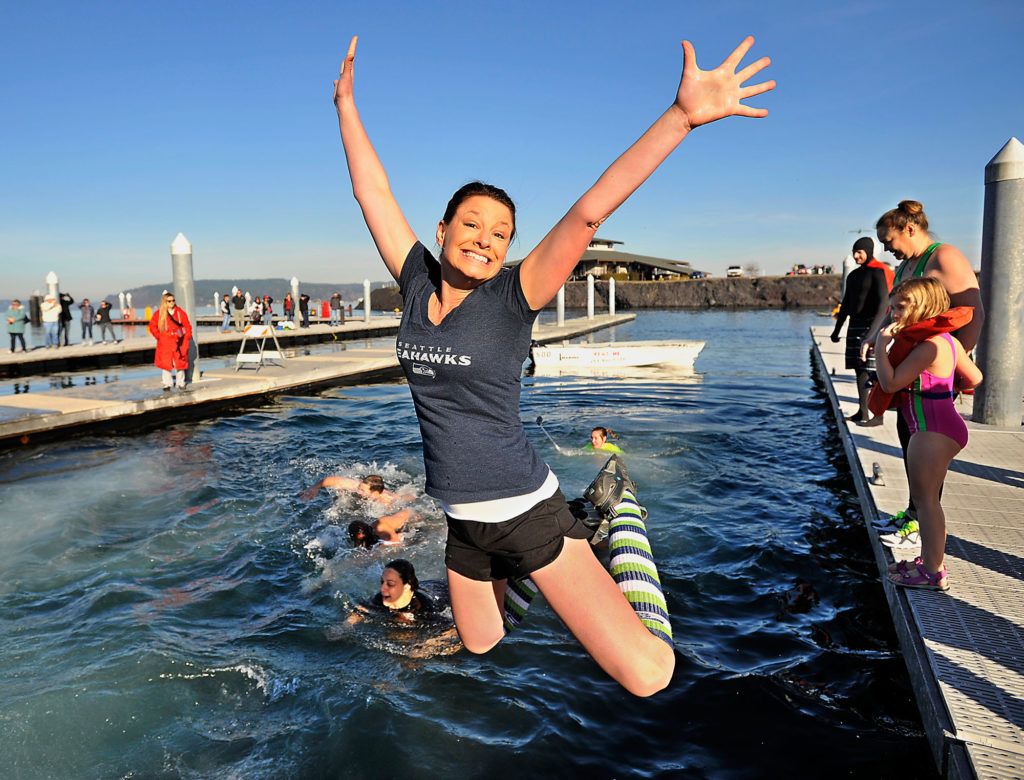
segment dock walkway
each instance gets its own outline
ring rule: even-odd
[[[886,567],[893,559],[870,526],[873,520],[904,510],[909,493],[892,411],[886,413],[884,426],[863,429],[844,420],[858,409],[854,373],[844,369],[844,344],[829,341],[830,328],[812,327],[812,350],[822,384],[829,397],[860,499],[873,550],[932,751],[943,778],[1024,778],[1024,523],[1024,429],[1000,429],[971,422],[972,397],[961,397],[959,410],[968,421],[971,441],[952,465],[946,480],[942,502],[947,518],[948,536],[946,562],[951,588],[947,593],[896,588],[885,580]],[[912,559],[920,550],[902,551],[898,556]]]
[[[156,342],[142,325],[137,327],[133,336],[114,343],[77,344],[51,349],[37,347],[28,352],[11,353],[6,350],[0,351],[0,377],[16,377],[131,364],[152,363]],[[396,334],[399,326],[399,319],[390,317],[374,317],[368,323],[361,320],[350,320],[341,325],[316,324],[306,328],[274,331],[283,348],[292,348],[314,343],[356,340]],[[242,332],[232,330],[228,332],[210,331],[196,331],[195,336],[200,358],[237,353],[243,338]]]
[[[363,329],[363,341],[308,345],[280,340],[285,359],[281,365],[271,363],[255,368],[246,365],[236,371],[234,357],[206,358],[200,360],[201,377],[187,391],[166,393],[160,388],[159,371],[151,365],[146,367],[108,366],[73,377],[63,373],[42,373],[5,380],[0,389],[0,448],[63,437],[89,429],[136,429],[177,420],[210,416],[232,406],[259,403],[280,394],[308,392],[331,386],[379,381],[401,376],[393,336],[379,338],[379,327]],[[634,313],[567,320],[565,326],[537,325],[533,339],[543,343],[571,338],[636,319]],[[74,346],[52,351],[96,349]],[[152,355],[152,341],[146,341],[144,348]],[[233,338],[235,353],[241,338]]]

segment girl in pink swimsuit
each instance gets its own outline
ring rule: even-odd
[[[940,281],[929,276],[904,281],[893,290],[890,298],[893,323],[879,333],[875,350],[879,385],[887,393],[903,391],[899,410],[912,434],[906,455],[911,496],[918,509],[922,554],[910,564],[901,561],[890,568],[889,580],[898,586],[946,591],[949,587],[944,561],[946,534],[945,518],[940,502],[941,487],[951,461],[968,444],[967,426],[954,406],[954,377],[959,388],[975,387],[983,376],[957,339],[948,333],[941,333],[922,340],[898,366],[892,366],[887,349],[895,334],[902,329],[936,316],[950,308],[949,297]]]

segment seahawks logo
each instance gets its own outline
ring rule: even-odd
[[[412,370],[414,374],[436,378],[436,372],[431,366],[415,363],[412,365]]]

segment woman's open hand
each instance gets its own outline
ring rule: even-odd
[[[694,48],[689,41],[683,41],[684,66],[675,104],[687,117],[689,126],[693,128],[733,115],[759,118],[767,115],[767,109],[751,108],[740,101],[774,89],[776,85],[774,79],[746,87],[741,85],[770,65],[770,58],[764,57],[737,72],[740,62],[754,43],[754,38],[748,35],[719,67],[708,71],[701,70],[697,65]]]
[[[341,100],[353,98],[353,76],[354,62],[358,36],[353,36],[350,42],[347,54],[340,67],[339,76],[334,82],[334,93],[333,100],[336,107],[340,107]]]

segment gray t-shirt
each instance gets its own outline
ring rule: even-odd
[[[518,268],[503,271],[474,290],[436,327],[428,319],[428,301],[440,284],[440,266],[421,243],[415,243],[406,259],[398,282],[405,306],[397,341],[397,354],[410,386],[423,440],[427,494],[449,504],[485,501],[527,494],[540,488],[549,472],[526,438],[519,411],[521,367],[528,354],[536,312],[531,310],[522,291]]]

